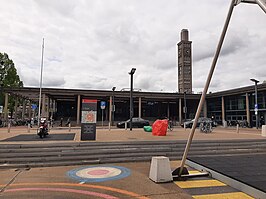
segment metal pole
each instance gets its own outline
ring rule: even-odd
[[[110,96],[109,103],[109,132],[111,130],[112,118],[112,96]]]
[[[103,127],[103,108],[102,110],[102,129]]]
[[[190,147],[194,134],[197,124],[198,119],[203,106],[208,88],[214,71],[220,52],[225,36],[230,20],[233,10],[234,6],[236,5],[236,1],[234,0],[232,0],[230,6],[227,16],[222,32],[213,60],[208,76],[202,95],[198,106],[195,118],[186,146],[182,159],[179,170],[179,174],[177,175],[181,176]]]
[[[3,78],[1,75],[0,84],[0,95],[2,98],[3,90],[3,86],[4,86],[3,82]],[[0,62],[1,70],[3,66],[4,68],[4,61],[2,61]],[[3,101],[1,97],[0,105],[2,106]],[[2,113],[1,114],[2,116]]]
[[[44,48],[44,39],[43,37],[42,51],[41,66],[40,82],[40,86],[39,99],[38,115],[38,128],[40,123],[40,118],[41,104],[42,86],[42,78],[43,66],[43,62]]]
[[[257,109],[258,109],[258,97],[257,94],[258,96],[257,91],[257,81],[255,81],[255,103],[256,105],[254,106],[257,106]],[[257,110],[255,110],[256,120],[256,129],[258,129],[259,123],[258,124],[259,120],[259,115]]]
[[[113,96],[112,105],[112,127],[114,124],[114,92],[113,90],[113,94],[112,98]]]
[[[187,112],[186,99],[186,91],[184,91],[184,115],[185,113],[184,118],[185,116],[185,122],[187,118]]]
[[[131,73],[130,76],[131,76],[130,91],[130,131],[132,131],[132,124],[133,110],[133,73]]]
[[[114,92],[116,88],[117,87],[113,87],[112,90],[112,127],[114,124],[114,114],[115,110],[114,97]]]
[[[256,2],[262,9],[266,14],[266,2],[262,0],[256,0]]]
[[[10,121],[8,121],[8,133],[10,133],[11,125]]]

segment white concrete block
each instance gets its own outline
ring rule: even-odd
[[[266,137],[266,125],[262,125],[262,134],[260,134],[264,137]]]
[[[172,173],[171,171],[170,162],[168,157],[160,156],[156,156],[158,157],[152,157],[152,159],[150,169],[149,178],[155,182],[168,182],[173,181]]]

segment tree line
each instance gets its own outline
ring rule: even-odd
[[[0,105],[2,105],[3,106],[5,102],[4,101],[5,99],[3,91],[4,88],[14,88],[23,87],[23,81],[21,81],[19,75],[17,74],[17,70],[14,63],[12,59],[10,59],[7,53],[1,53],[0,51],[0,84],[1,88],[0,99]],[[10,96],[8,102],[8,108],[11,113],[11,117],[14,111],[15,99],[15,97],[14,96]]]

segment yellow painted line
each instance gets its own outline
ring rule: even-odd
[[[232,192],[234,193],[230,193],[216,194],[200,195],[193,196],[193,198],[198,199],[254,199],[254,198],[244,193],[240,192]]]
[[[202,172],[195,170],[189,170],[189,172],[188,170],[189,174],[197,174],[202,173]]]
[[[192,181],[192,180],[190,181],[175,181],[175,184],[181,188],[192,188],[209,187],[224,186],[228,186],[227,185],[223,183],[216,180],[198,180]]]
[[[126,195],[136,198],[141,199],[149,199],[148,197],[142,196],[133,192],[128,191],[126,190],[115,188],[105,186],[95,185],[85,184],[81,184],[63,183],[19,183],[17,184],[12,184],[9,186],[64,186],[81,187],[85,187],[97,189],[101,189],[110,191],[115,192]],[[4,186],[2,185],[0,185],[0,186]]]

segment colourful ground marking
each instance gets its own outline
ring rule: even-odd
[[[62,183],[21,183],[17,184],[11,184],[10,187],[17,186],[52,186],[63,186],[80,187],[96,189],[100,189],[107,190],[109,191],[119,193],[128,196],[140,199],[149,199],[148,197],[142,196],[133,192],[128,191],[126,190],[115,188],[104,186],[96,185],[84,184],[80,184]],[[5,185],[0,185],[0,186],[4,186]],[[10,190],[9,188],[8,190]]]
[[[68,176],[80,182],[86,183],[87,182],[101,182],[111,180],[115,180],[127,177],[131,174],[130,170],[124,167],[116,166],[86,166],[88,167],[84,167],[72,170],[67,172]]]
[[[88,173],[86,174],[93,175],[104,175],[108,173],[109,173],[109,171],[104,169],[100,169],[96,170],[88,171]]]
[[[240,192],[233,192],[235,193],[230,193],[214,194],[209,194],[203,195],[193,196],[193,198],[198,199],[254,199],[254,198],[244,193]]]
[[[252,197],[229,186],[217,180],[213,179],[207,179],[199,180],[202,178],[197,178],[199,179],[190,179],[186,181],[175,181],[174,183],[187,192],[191,195],[196,199],[252,199]],[[196,171],[192,170],[194,171],[189,171],[189,173],[201,173],[198,171]]]
[[[202,172],[195,170],[189,170],[189,174],[200,174]]]
[[[65,192],[81,194],[86,195],[95,196],[106,199],[119,199],[119,198],[105,194],[94,192],[82,190],[71,189],[59,188],[19,188],[15,189],[10,189],[3,191],[8,193],[9,192],[32,191],[50,191],[61,192]]]
[[[174,183],[176,184],[181,188],[191,188],[208,187],[221,186],[225,186],[227,185],[223,183],[216,180],[191,180],[186,181],[179,181]]]

